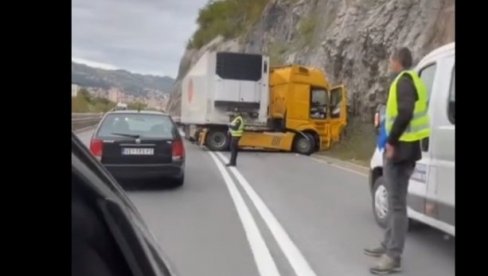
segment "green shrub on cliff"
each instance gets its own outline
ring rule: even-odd
[[[188,48],[200,48],[221,34],[226,39],[230,39],[235,38],[244,33],[254,24],[257,22],[261,15],[264,8],[269,1],[270,0],[255,0],[251,1],[235,0],[223,0],[219,1],[212,1],[200,10],[197,20],[197,23],[199,27],[187,45]]]

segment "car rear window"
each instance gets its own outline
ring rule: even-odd
[[[172,121],[168,116],[149,114],[122,114],[110,114],[106,116],[98,132],[98,136],[103,137],[112,137],[123,136],[119,134],[140,136],[142,138],[174,139],[175,129]]]

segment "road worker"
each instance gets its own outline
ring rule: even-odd
[[[428,102],[428,92],[426,86],[415,71],[410,70],[413,60],[409,48],[399,48],[394,51],[389,60],[390,71],[397,74],[389,89],[385,118],[385,127],[387,136],[384,155],[384,168],[383,173],[389,189],[388,198],[388,205],[391,211],[383,241],[379,247],[369,249],[365,249],[365,254],[375,257],[379,257],[378,263],[369,270],[374,274],[386,274],[401,271],[401,258],[404,247],[408,224],[406,197],[407,198],[409,179],[414,170],[416,162],[421,159],[421,152],[420,141],[430,135],[429,117],[427,112]]]
[[[230,146],[231,154],[230,160],[228,164],[225,165],[227,166],[236,166],[236,162],[238,153],[238,147],[239,141],[243,133],[244,129],[244,121],[242,116],[238,110],[239,109],[234,109],[233,119],[229,126],[229,131],[231,138]]]

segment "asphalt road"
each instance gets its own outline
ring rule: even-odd
[[[375,224],[371,209],[371,200],[367,186],[367,177],[361,173],[320,162],[313,158],[294,154],[245,152],[239,154],[237,170],[224,167],[222,157],[227,158],[227,154],[210,153],[190,144],[186,144],[187,155],[186,182],[181,188],[169,189],[147,184],[130,188],[129,196],[139,210],[179,273],[184,276],[218,276],[319,275],[346,276],[369,275],[368,268],[375,260],[362,254],[364,247],[378,244],[383,231]],[[428,227],[422,227],[409,233],[404,254],[402,275],[423,276],[445,276],[454,275],[455,252],[453,239],[445,239],[443,234]],[[80,133],[79,137],[87,144],[91,133]]]

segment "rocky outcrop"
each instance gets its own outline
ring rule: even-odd
[[[224,42],[220,37],[199,50],[188,50],[182,59],[178,79],[173,91],[171,103],[173,112],[179,113],[179,82],[189,66],[198,60],[202,53],[210,48],[221,50],[230,49],[244,52],[269,54],[273,63],[296,63],[318,67],[326,72],[331,83],[344,83],[348,89],[350,109],[352,113],[366,119],[370,118],[377,104],[385,101],[388,82],[388,57],[394,47],[407,46],[412,50],[416,61],[433,49],[447,43],[454,41],[454,0],[274,0],[270,0],[263,12],[262,19],[245,35],[236,40]]]

